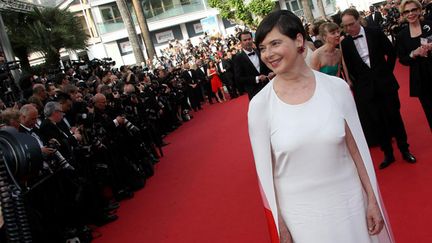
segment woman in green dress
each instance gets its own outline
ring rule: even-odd
[[[339,76],[340,72],[341,65],[342,59],[342,55],[341,50],[337,48],[339,44],[340,40],[340,30],[338,25],[334,23],[330,22],[328,23],[324,23],[319,27],[321,37],[325,44],[319,48],[313,53],[311,63],[311,68],[318,71],[334,76]]]

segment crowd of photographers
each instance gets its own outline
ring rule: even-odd
[[[207,74],[206,63],[211,59],[220,66],[218,73],[221,77],[225,88],[218,92],[228,92],[232,99],[243,93],[233,80],[231,55],[236,53],[237,41],[233,36],[226,38],[205,36],[196,47],[188,41],[184,44],[174,40],[162,53],[160,57],[142,66],[121,66],[119,70],[112,68],[115,64],[109,59],[75,62],[72,67],[53,75],[45,71],[37,75],[33,74],[23,76],[18,83],[19,88],[4,78],[4,83],[8,82],[8,96],[3,92],[1,105],[1,127],[12,127],[21,132],[35,137],[40,145],[44,160],[42,169],[20,182],[25,190],[25,200],[34,242],[64,242],[65,240],[77,238],[82,242],[90,242],[94,234],[92,225],[100,226],[117,219],[116,210],[119,206],[119,201],[133,197],[135,191],[143,187],[147,179],[153,175],[155,165],[163,154],[162,147],[168,144],[162,138],[184,123],[192,118],[192,110],[199,111],[206,102],[213,103],[215,96],[211,89],[210,78]]]

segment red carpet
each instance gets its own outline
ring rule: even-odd
[[[205,107],[203,111],[194,114],[195,118],[181,127],[165,139],[172,144],[164,148],[165,156],[157,166],[155,176],[148,181],[146,187],[135,194],[133,199],[122,202],[118,212],[119,220],[97,230],[103,235],[93,242],[100,243],[120,242],[135,243],[190,243],[195,242],[222,243],[265,243],[270,242],[263,208],[259,194],[253,160],[248,138],[246,116],[248,99],[244,96],[223,104],[217,104]],[[407,68],[397,65],[397,74],[401,87],[400,93],[404,121],[407,129],[411,151],[416,155],[419,162],[414,165],[403,162],[399,154],[395,153],[397,162],[385,170],[377,172],[382,191],[397,243],[425,243],[432,242],[432,232],[429,228],[432,223],[432,197],[431,193],[432,179],[432,159],[431,134],[417,98],[408,98],[407,77]],[[372,154],[377,165],[384,157],[378,149],[373,149]]]

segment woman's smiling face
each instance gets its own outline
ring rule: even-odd
[[[301,34],[297,34],[297,38],[293,40],[279,31],[276,26],[272,31],[268,33],[262,42],[259,46],[262,61],[276,74],[284,73],[290,70],[298,59],[299,58],[303,59],[302,54],[298,52],[298,48],[302,47],[305,43]]]

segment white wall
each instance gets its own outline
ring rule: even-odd
[[[88,46],[88,52],[87,50],[88,56],[90,60],[96,58],[103,58],[108,56],[107,50],[105,49],[104,44],[100,43],[97,44]]]
[[[115,61],[116,61],[116,67],[121,67],[119,66],[124,65],[124,61],[122,57],[116,41],[112,41],[114,42],[105,43],[105,47],[107,54],[106,58],[107,57],[113,58],[111,59]]]

